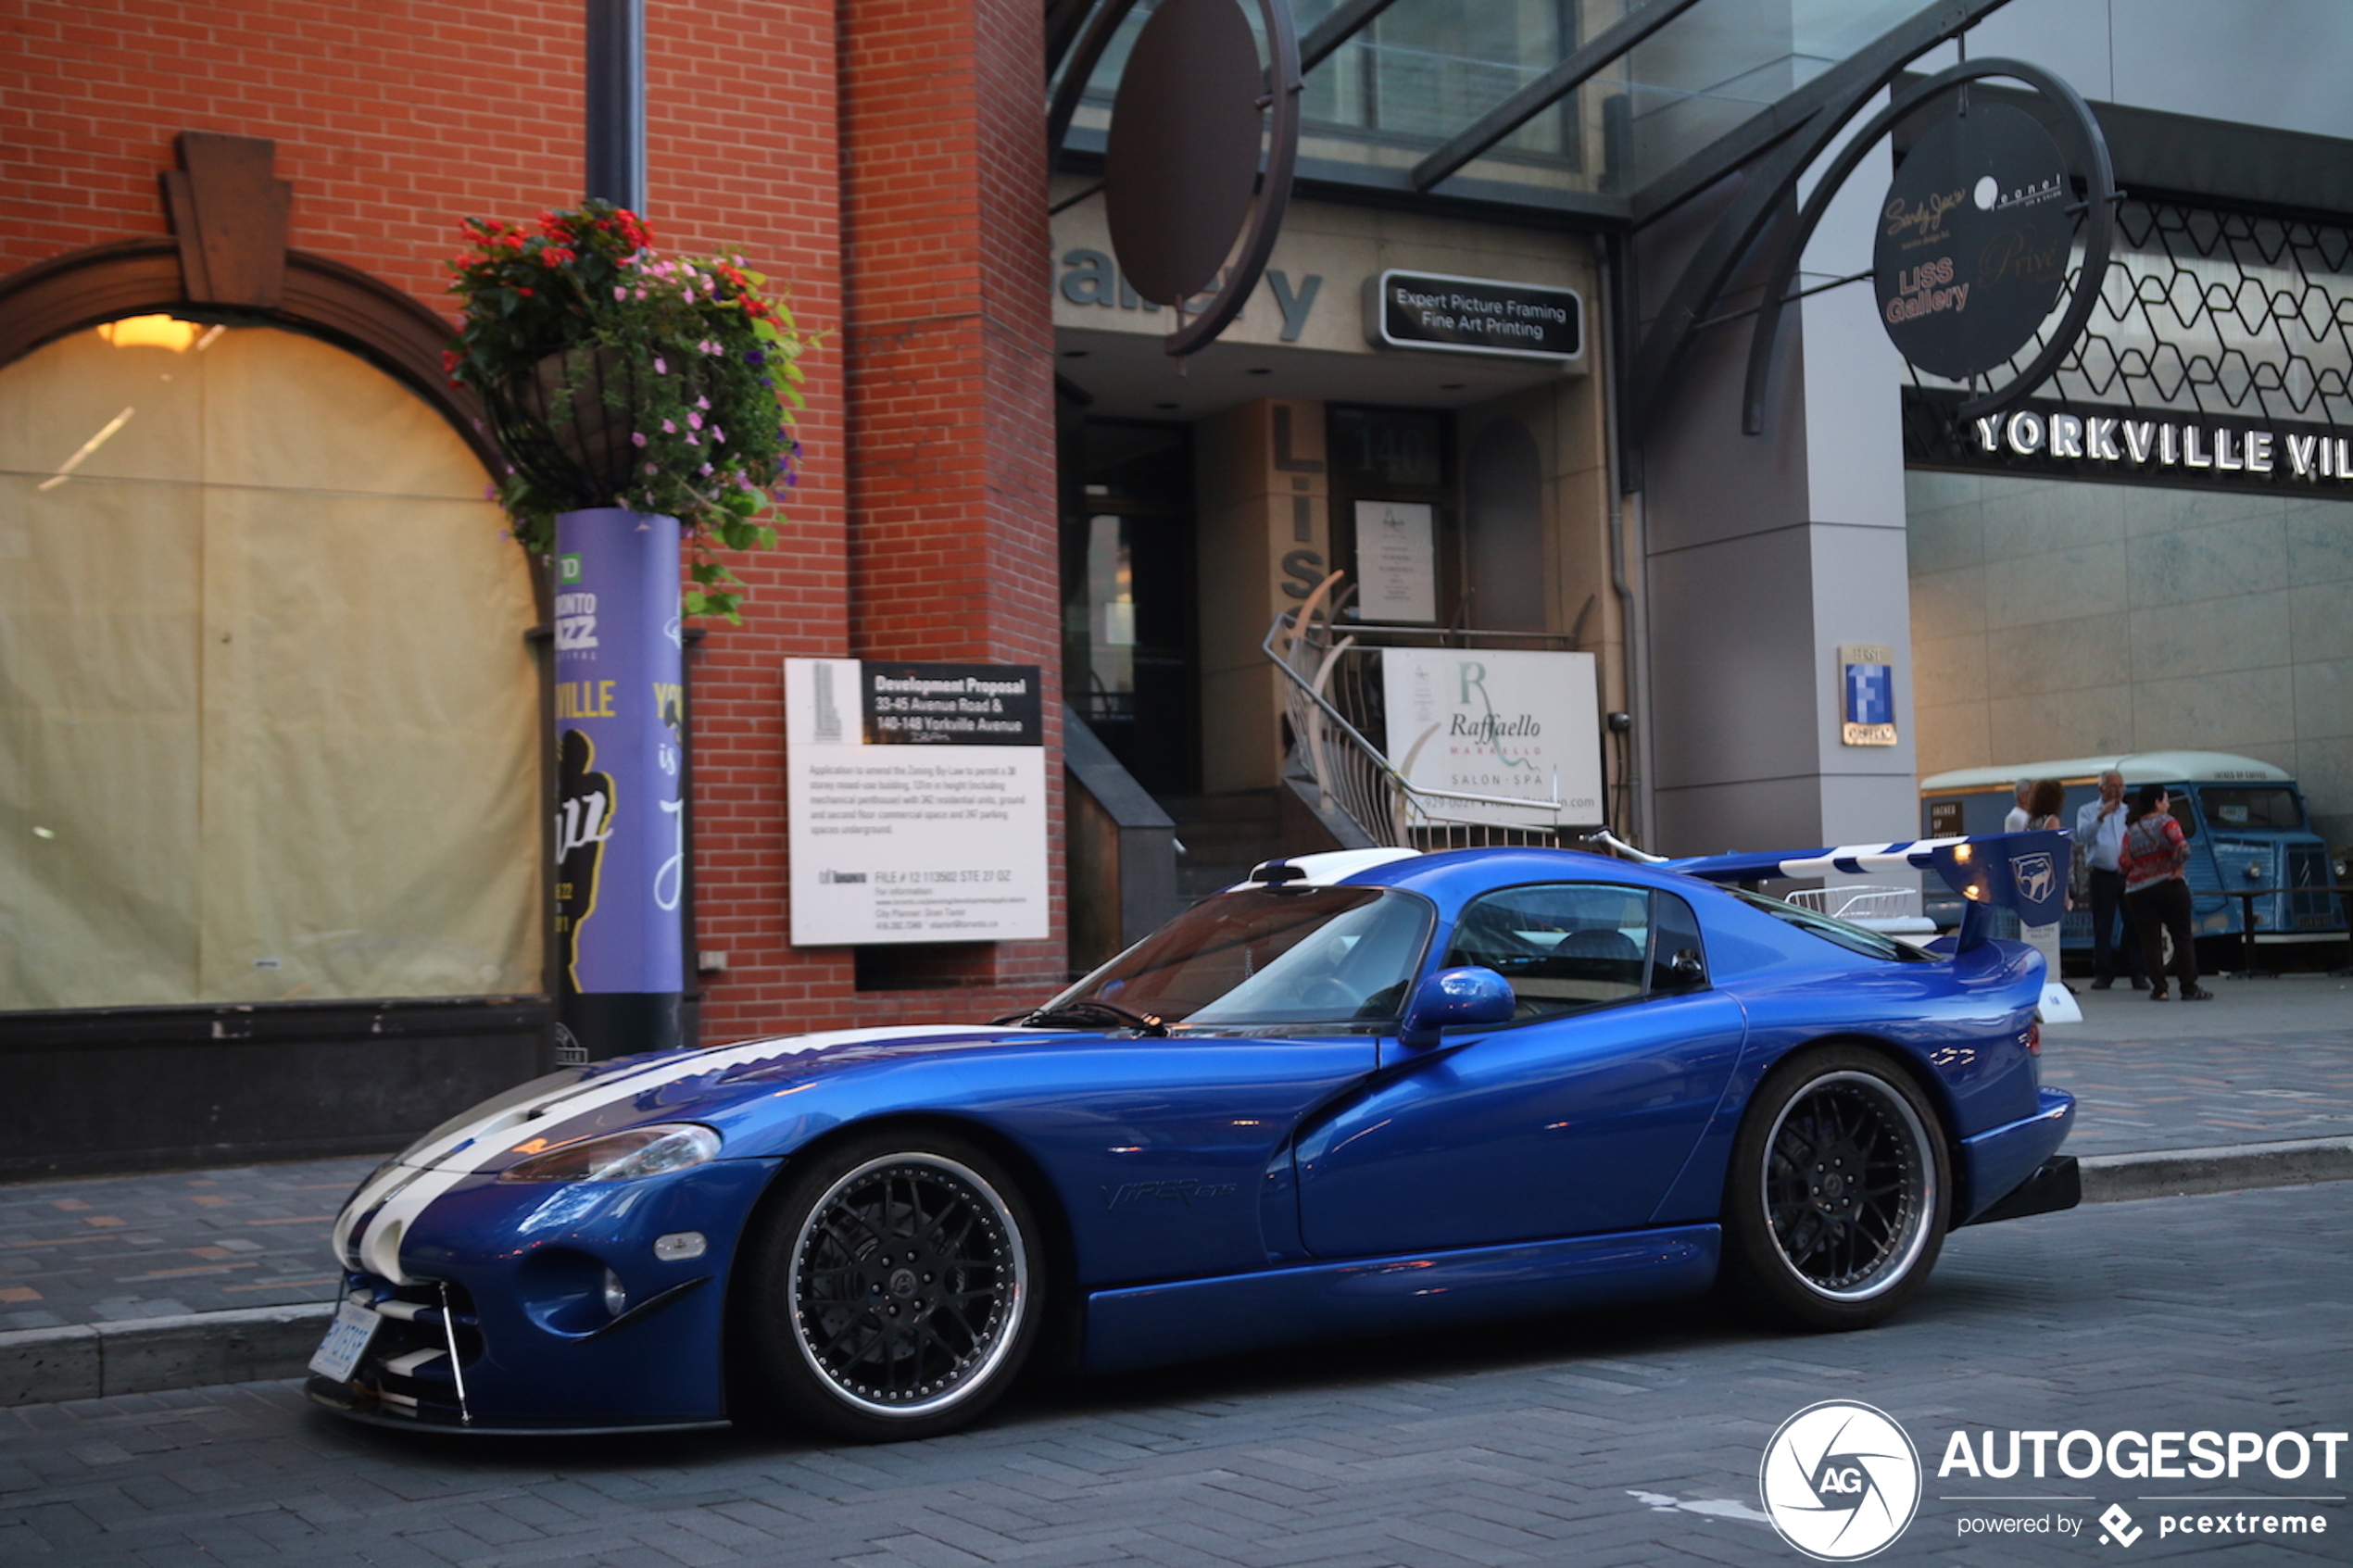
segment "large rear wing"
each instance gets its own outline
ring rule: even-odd
[[[2064,911],[2070,854],[2069,834],[2054,829],[2014,833],[1787,851],[1736,853],[1667,860],[1657,868],[1719,882],[1743,882],[1910,870],[1932,871],[1967,901],[1955,952],[1967,952],[1990,939],[1990,909],[2005,907],[2016,911],[2022,925],[2044,925],[2058,921]]]

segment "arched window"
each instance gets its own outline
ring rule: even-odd
[[[538,684],[522,631],[535,620],[528,566],[488,499],[483,466],[437,409],[364,359],[316,338],[270,326],[208,325],[148,315],[71,332],[0,369],[0,1009],[44,1009],[498,994],[541,989]]]

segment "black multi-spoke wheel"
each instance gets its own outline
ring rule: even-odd
[[[1786,1062],[1757,1092],[1738,1137],[1727,1188],[1726,1274],[1779,1315],[1813,1328],[1863,1328],[1884,1319],[1917,1289],[1935,1262],[1946,1222],[1949,1165],[1934,1113],[1907,1077],[1877,1053],[1851,1047],[1823,1047]]]
[[[868,1137],[837,1147],[793,1175],[749,1236],[737,1321],[742,1352],[772,1401],[792,1415],[862,1438],[927,1436],[965,1424],[997,1398],[1016,1374],[1038,1326],[1036,1229],[1018,1188],[983,1151],[945,1136]]]

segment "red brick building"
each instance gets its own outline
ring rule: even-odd
[[[272,915],[215,909],[228,884],[302,875],[297,836],[323,783],[238,823],[219,821],[211,798],[290,790],[285,734],[239,739],[237,703],[286,711],[278,673],[218,691],[214,665],[261,637],[298,649],[296,628],[247,629],[321,580],[311,544],[223,543],[236,530],[300,538],[307,507],[375,508],[376,526],[401,528],[400,506],[296,470],[337,439],[394,441],[423,400],[449,429],[398,437],[436,446],[433,508],[457,508],[467,452],[488,466],[487,445],[421,356],[454,322],[444,268],[463,217],[524,218],[583,194],[584,30],[579,0],[362,6],[315,0],[21,0],[0,21],[0,398],[23,571],[7,608],[55,698],[18,700],[12,743],[80,760],[23,783],[9,804],[47,848],[91,843],[78,872],[33,866],[58,904],[9,910],[0,1047],[25,1091],[73,1107],[102,1079],[110,1109],[69,1110],[47,1146],[9,1160],[29,1169],[249,1149],[365,1148],[538,1061],[547,1013],[535,928],[545,892],[514,875],[499,911],[441,910],[422,893],[413,922],[502,932],[508,949],[477,966],[497,996],[453,1001],[430,960],[404,996],[371,995],[364,954],[335,966],[266,946]],[[653,0],[646,17],[648,209],[661,245],[678,253],[736,250],[781,288],[808,332],[802,467],[775,551],[734,562],[749,590],[741,625],[712,623],[692,651],[694,929],[702,1036],[886,1022],[937,1010],[943,984],[977,1017],[1033,999],[1067,972],[1059,905],[1049,941],[934,948],[859,980],[851,949],[788,946],[781,662],[791,656],[1014,662],[1047,667],[1050,756],[1058,755],[1056,555],[1041,8],[1031,0],[935,6],[910,0]],[[273,252],[195,178],[198,235],[184,232],[158,184],[185,132],[265,141],[285,191],[283,282],[223,282],[220,245]],[[466,614],[509,621],[449,682],[475,682],[486,659],[512,662],[484,703],[527,704],[521,551],[484,552],[480,511],[465,526],[467,571],[509,579]],[[155,585],[102,587],[105,558],[73,557],[119,512],[136,532],[194,493],[202,510],[154,557],[187,559]],[[509,750],[497,803],[457,790],[446,810],[509,825],[436,854],[527,860],[540,788]],[[156,801],[98,802],[73,822],[79,778],[182,768],[205,804],[162,831]],[[77,390],[129,363],[162,365],[119,398],[134,414],[48,490],[80,433]],[[351,810],[399,812],[457,786],[448,768],[412,763],[397,781],[355,762],[337,789],[401,797]],[[111,653],[82,652],[34,602],[76,594],[74,617],[107,626]],[[72,753],[96,709],[142,761],[106,769],[104,743]],[[136,347],[120,320],[165,316],[186,321],[188,341]],[[167,680],[192,657],[203,671],[179,696],[93,696]],[[283,440],[266,430],[312,418],[344,434]],[[152,834],[125,866],[95,867],[124,834]],[[233,395],[272,410],[227,432]],[[121,651],[144,625],[172,650]],[[349,428],[379,398],[409,410]],[[186,734],[160,716],[184,706],[204,715]],[[203,603],[171,598],[193,573]],[[197,379],[202,409],[174,411]]]

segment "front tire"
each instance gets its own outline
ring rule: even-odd
[[[1014,1381],[1037,1337],[1043,1312],[1041,1230],[1017,1183],[981,1148],[950,1135],[917,1131],[868,1135],[834,1146],[792,1173],[748,1233],[736,1309],[737,1341],[751,1399],[767,1411],[839,1435],[870,1441],[925,1437],[958,1429],[980,1416]]]
[[[1950,1213],[1950,1161],[1936,1115],[1911,1080],[1885,1058],[1857,1047],[1830,1046],[1806,1050],[1781,1065],[1757,1091],[1736,1139],[1724,1217],[1725,1274],[1736,1292],[1780,1321],[1813,1331],[1869,1328],[1892,1315],[1921,1286],[1936,1261]]]

